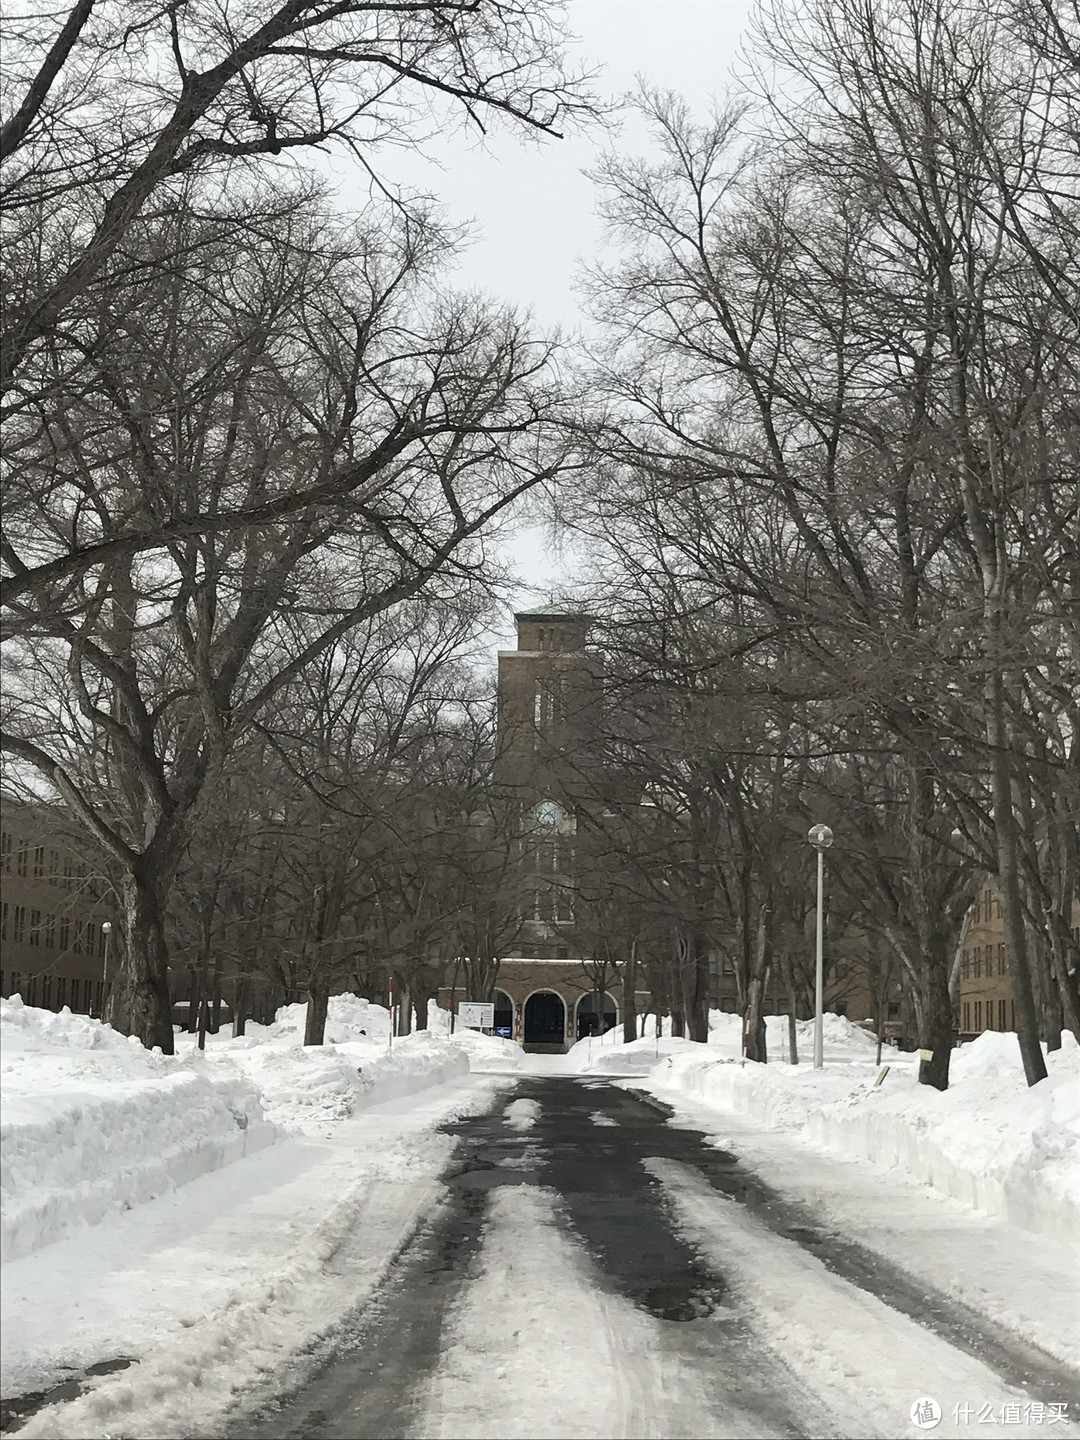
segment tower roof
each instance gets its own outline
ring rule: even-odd
[[[554,602],[547,605],[520,612],[516,612],[514,617],[516,621],[533,619],[556,620],[586,620],[591,618],[584,612],[561,603]]]

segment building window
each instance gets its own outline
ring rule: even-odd
[[[997,971],[998,975],[1004,975],[1006,971],[1005,946],[1005,942],[999,942],[997,949]]]
[[[96,922],[86,922],[85,931],[85,953],[89,956],[94,956],[97,943],[97,927]]]
[[[562,685],[551,679],[537,680],[534,701],[534,725],[538,732],[549,732],[562,718]]]
[[[975,979],[981,978],[982,970],[982,946],[976,946],[973,950],[973,975]]]
[[[721,997],[720,1004],[720,1008],[723,1013],[735,1013],[736,1009],[736,1002],[735,997],[727,996]]]
[[[25,939],[26,919],[26,912],[25,907],[16,905],[13,911],[13,933],[12,938],[14,943],[23,943]]]
[[[33,873],[34,877],[38,879],[44,878],[45,872],[45,846],[39,846],[34,848]]]
[[[49,883],[54,885],[60,882],[61,870],[61,864],[58,850],[54,848],[49,850],[49,871],[48,875]]]
[[[721,968],[723,976],[734,976],[735,972],[735,964],[732,957],[725,954],[722,958],[722,963]]]
[[[20,844],[16,854],[16,866],[17,874],[21,877],[26,877],[27,873],[27,863],[28,847],[24,844]]]
[[[4,873],[10,873],[12,868],[12,859],[14,844],[12,832],[2,831],[0,836],[0,864]]]
[[[1007,1028],[1007,1008],[1005,999],[1001,998],[998,1002],[998,1028],[1004,1032]]]
[[[961,976],[962,980],[968,980],[970,977],[970,952],[964,950],[961,969]]]
[[[40,1004],[41,1008],[48,1009],[52,1009],[52,977],[48,975],[40,976],[40,987],[41,993]]]
[[[57,991],[56,1004],[58,1009],[62,1009],[67,1002],[68,982],[66,977],[59,977],[57,981]]]
[[[44,939],[43,944],[49,948],[55,948],[56,942],[56,919],[55,915],[51,913],[47,913],[45,919]]]
[[[65,951],[69,949],[71,938],[71,923],[69,919],[65,918],[61,918],[59,926],[59,940],[60,948]]]
[[[974,1028],[977,1032],[982,1030],[982,1001],[977,999],[974,1003]]]
[[[970,1002],[965,1001],[963,1004],[963,1028],[966,1033],[970,1033]]]
[[[39,946],[41,942],[41,912],[36,909],[32,909],[30,915],[30,921],[29,944],[32,946]]]
[[[81,921],[75,921],[74,932],[73,949],[74,953],[81,954],[83,950],[84,928],[84,923]]]
[[[9,909],[8,902],[4,901],[0,907],[0,939],[7,940],[8,936],[8,925]]]

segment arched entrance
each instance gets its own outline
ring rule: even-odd
[[[606,992],[602,998],[602,1011],[598,1005],[596,991],[590,991],[580,997],[576,1007],[576,1034],[578,1039],[597,1034],[606,1032],[614,1027],[617,1022],[617,1007],[614,998]]]
[[[564,1051],[565,1047],[566,1007],[561,997],[554,991],[542,990],[533,993],[526,1001],[524,1009],[524,1023],[523,1044],[525,1049]]]
[[[513,1038],[514,1006],[511,997],[504,991],[497,989],[493,993],[494,1007],[494,1033],[503,1038]]]

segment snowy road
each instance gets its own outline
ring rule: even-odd
[[[332,1335],[321,1364],[292,1396],[229,1430],[233,1437],[518,1436],[894,1436],[919,1434],[909,1412],[919,1397],[934,1397],[944,1413],[933,1434],[986,1433],[986,1424],[1016,1436],[1070,1433],[1079,1416],[1075,1373],[823,1221],[814,1209],[771,1188],[738,1158],[693,1130],[669,1125],[660,1105],[599,1079],[528,1077],[501,1095],[492,1113],[458,1119],[446,1127],[459,1138],[442,1204],[433,1207],[377,1296]],[[1050,1427],[1051,1407],[1072,1403],[1072,1424]]]

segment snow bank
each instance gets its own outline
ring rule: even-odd
[[[684,1092],[777,1129],[795,1131],[810,1145],[902,1172],[908,1180],[928,1184],[967,1205],[1042,1234],[1080,1238],[1080,1049],[1069,1035],[1062,1050],[1048,1055],[1049,1078],[1033,1088],[1026,1087],[1015,1035],[990,1032],[954,1053],[947,1093],[918,1085],[914,1059],[886,1051],[890,1071],[880,1087],[875,1087],[874,1040],[838,1016],[826,1016],[825,1067],[817,1072],[809,1062],[812,1021],[799,1024],[802,1064],[794,1066],[774,1057],[767,1066],[740,1063],[738,1017],[721,1016],[705,1051],[698,1045],[671,1055],[652,1070],[649,1084],[657,1093]],[[769,1026],[770,1056],[784,1055],[785,1019]]]
[[[175,1188],[275,1141],[278,1131],[265,1120],[259,1097],[251,1082],[236,1071],[211,1069],[197,1055],[166,1057],[88,1017],[25,1007],[18,996],[0,1003],[0,1040],[2,1044],[3,1110],[0,1119],[0,1259],[5,1262]]]
[[[178,1055],[169,1058],[89,1017],[25,1007],[18,996],[1,1003],[3,1107],[0,1117],[0,1256],[5,1263],[154,1198],[275,1142],[288,1129],[323,1135],[359,1111],[469,1074],[469,1048],[422,1032],[388,1043],[389,1019],[386,1010],[349,994],[330,1000],[326,1046],[303,1047],[304,1005],[284,1007],[270,1027],[254,1026],[239,1040],[219,1033],[199,1052],[193,1036],[177,1036]]]
[[[349,993],[330,998],[323,1046],[303,1046],[306,1004],[294,1004],[279,1009],[271,1026],[248,1024],[245,1036],[234,1039],[219,1034],[206,1051],[215,1068],[229,1067],[240,1071],[259,1093],[267,1117],[278,1125],[310,1134],[328,1135],[334,1126],[370,1106],[409,1095],[470,1073],[468,1051],[424,1030],[389,1042],[389,1014],[385,1008]],[[179,1036],[186,1045],[194,1042]]]

